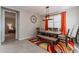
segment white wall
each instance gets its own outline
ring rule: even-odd
[[[73,26],[78,25],[79,21],[79,7],[74,7],[67,10],[67,19],[66,17],[67,21],[66,25],[67,23],[67,29],[70,28],[68,29],[72,29]]]
[[[78,20],[77,24],[79,25],[79,5],[78,8]]]
[[[45,29],[45,21],[43,21],[44,19],[45,18],[41,16],[40,24],[41,22],[40,27],[41,29]]]
[[[0,45],[1,43],[1,5],[0,7]]]
[[[39,20],[40,20],[38,16],[36,15],[38,18],[38,19],[37,23],[33,24],[35,23],[32,23],[30,19],[31,15],[33,15],[33,13],[28,13],[24,11],[21,11],[20,14],[20,23],[19,27],[20,25],[19,32],[20,36],[18,37],[21,39],[25,39],[31,37],[33,34],[34,36],[34,34],[36,30],[35,31],[36,27],[40,26],[39,25]]]
[[[34,35],[36,27],[39,27],[40,25],[40,16],[34,13],[29,12],[25,10],[17,8],[18,7],[6,7],[9,8],[13,9],[19,11],[20,11],[19,26],[19,40],[26,39],[32,37]],[[37,21],[34,25],[31,21],[30,18],[32,15],[36,15],[37,17]]]

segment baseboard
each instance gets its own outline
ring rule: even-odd
[[[35,36],[29,36],[27,37],[18,39],[21,40],[30,39],[34,37]]]
[[[0,41],[0,47],[2,43]]]

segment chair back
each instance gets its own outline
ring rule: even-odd
[[[68,29],[67,35],[67,37],[70,31],[70,29]]]
[[[70,36],[76,38],[76,37],[78,34],[78,32],[79,26],[74,26],[72,33]]]

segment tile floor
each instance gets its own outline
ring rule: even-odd
[[[0,53],[49,53],[47,51],[35,45],[26,39],[27,40],[15,40],[11,42],[11,40],[8,44],[8,42],[1,45],[0,48]]]

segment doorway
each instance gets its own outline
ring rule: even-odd
[[[18,33],[19,29],[18,30],[19,27],[19,23],[17,22],[19,22],[18,18],[19,20],[18,15],[19,17],[19,12],[15,10],[6,8],[3,7],[2,10],[2,41],[0,42],[5,43],[9,43],[14,41],[18,39],[19,37],[19,31]]]
[[[3,42],[10,42],[15,40],[16,38],[15,39],[16,33],[16,13],[12,13],[12,12],[5,11],[5,41]]]

